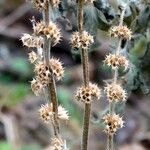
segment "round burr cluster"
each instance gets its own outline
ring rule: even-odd
[[[62,139],[58,138],[53,138],[52,137],[51,142],[50,150],[63,150],[63,149],[64,141],[63,143]]]
[[[29,60],[31,63],[35,63],[38,58],[37,54],[33,51],[29,53]]]
[[[51,21],[50,21],[48,25],[47,25],[42,21],[37,23],[33,26],[34,34],[37,35],[43,35],[47,37],[47,39],[50,39],[53,44],[53,46],[54,46],[59,43],[59,42],[61,38],[60,30],[57,26],[56,24]]]
[[[38,96],[42,94],[43,94],[43,88],[44,88],[42,84],[36,79],[33,79],[31,82],[31,88],[35,95]]]
[[[60,5],[60,0],[31,0],[31,2],[33,6],[34,7],[38,10],[41,11],[46,10],[48,6],[48,3],[51,4],[52,7],[58,7],[59,3]]]
[[[62,79],[64,75],[64,69],[61,62],[60,63],[59,59],[51,58],[49,61],[50,66],[52,71],[53,71],[53,73],[58,81]]]
[[[46,10],[47,6],[46,8],[46,0],[31,0],[31,2],[34,8],[35,8],[40,11]]]
[[[113,37],[119,38],[127,40],[130,40],[132,35],[132,31],[126,26],[120,25],[118,26],[113,26],[110,30],[110,35]]]
[[[55,122],[53,120],[54,116],[53,107],[52,103],[50,104],[48,104],[42,105],[40,109],[39,108],[40,118],[46,123],[50,122],[48,121]],[[58,106],[58,119],[63,120],[68,120],[69,119],[68,112],[65,110],[66,109],[61,106]]]
[[[96,84],[94,84],[90,83],[88,87],[83,86],[79,87],[77,91],[75,96],[76,100],[81,101],[85,103],[90,103],[93,99],[94,97],[98,99],[100,99],[101,93],[101,91]]]
[[[28,47],[31,48],[41,48],[43,44],[43,38],[39,36],[40,37],[36,36],[32,36],[28,34],[25,33],[25,35],[24,33],[21,39],[23,43],[23,45]]]
[[[126,70],[128,67],[129,63],[127,59],[125,59],[127,58],[121,55],[109,54],[110,55],[106,55],[106,57],[104,61],[105,65],[106,63],[107,65],[112,67],[112,69],[115,69],[120,67],[124,67]]]
[[[50,79],[51,74],[49,70],[49,67],[42,61],[41,61],[37,63],[35,67],[35,72],[38,80],[41,84],[45,86],[49,84],[51,82]]]
[[[108,135],[112,135],[116,133],[118,129],[123,127],[124,122],[121,117],[118,116],[120,115],[114,114],[108,114],[103,117],[105,125],[106,125],[105,130],[105,131]]]
[[[71,44],[72,48],[77,48],[80,49],[78,48],[84,49],[88,49],[88,48],[94,41],[93,36],[91,36],[88,32],[84,31],[80,34],[79,32],[74,32],[72,35],[71,40]]]
[[[51,58],[49,61],[49,66],[48,66],[42,61],[38,62],[35,67],[35,72],[39,81],[44,85],[46,85],[50,83],[51,82],[50,79],[51,74],[50,70],[51,70],[55,77],[58,81],[61,80],[64,74],[64,70],[62,66],[62,63],[57,59]]]
[[[53,7],[58,7],[60,3],[60,0],[48,0],[51,4]]]
[[[113,84],[107,84],[106,88],[105,86],[105,91],[107,95],[109,102],[121,102],[126,100],[127,96],[125,95],[127,95],[124,89],[118,84],[111,83]]]

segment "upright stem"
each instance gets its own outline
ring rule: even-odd
[[[84,117],[83,130],[82,141],[82,145],[81,149],[83,150],[87,150],[88,149],[88,145],[89,129],[90,120],[91,108],[91,104],[87,103],[89,104],[86,103],[84,109]],[[86,49],[81,49],[81,56],[83,71],[83,82],[85,87],[88,87],[89,85],[89,65],[88,50]],[[80,34],[82,34],[83,28],[83,10],[84,0],[79,0],[78,3],[78,29]]]
[[[51,72],[50,81],[50,82],[48,86],[47,85],[48,98],[51,103],[52,101],[53,109],[54,117],[53,120],[54,118],[53,122],[54,134],[58,139],[60,136],[60,131],[58,117],[58,102],[57,97],[56,86],[54,76],[50,66],[49,65],[50,54],[51,46],[51,40],[46,38],[45,36],[44,41],[44,60],[47,66],[49,66],[50,74]],[[48,26],[50,19],[49,15],[50,17],[49,10],[49,4],[47,4],[47,8],[44,13],[43,18],[43,19]]]
[[[124,7],[121,14],[120,19],[119,25],[122,25],[123,24],[124,14],[125,16],[126,7]]]
[[[82,150],[87,150],[88,148],[88,143],[89,129],[90,120],[91,108],[91,104],[89,103],[87,104],[85,104],[84,113],[84,121],[83,128],[82,143]]]
[[[120,50],[121,48],[121,44],[122,40],[120,39],[119,38],[118,46],[116,50],[115,55],[119,55]],[[116,84],[118,76],[118,68],[115,68],[114,73],[114,82],[113,80],[114,84]]]
[[[107,150],[114,150],[113,135],[108,135],[108,142],[107,147],[108,145]]]
[[[78,29],[80,33],[83,31],[83,12],[84,0],[78,0]]]
[[[114,135],[108,135],[108,137],[107,150],[114,150],[114,144],[113,139]],[[115,113],[115,103],[111,102],[109,104],[109,113],[111,114]],[[115,68],[114,72],[113,83],[116,84],[117,83],[118,73],[118,68]],[[115,55],[119,55],[120,52],[122,39],[119,39],[118,46],[115,52]],[[119,25],[121,26],[123,24],[123,20],[125,12],[125,8],[124,8],[121,14],[120,19]]]
[[[83,78],[84,86],[89,86],[89,63],[88,50],[86,49],[81,49],[81,59],[83,70]]]

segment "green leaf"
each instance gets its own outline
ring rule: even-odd
[[[140,62],[139,58],[140,60],[145,54],[147,50],[147,40],[143,35],[139,40],[135,40],[134,43],[135,45],[134,46],[130,51],[130,56],[129,54],[130,59],[134,65],[139,66]]]
[[[107,20],[106,17],[103,12],[99,9],[98,9],[92,5],[87,5],[86,7],[85,5],[84,12],[85,12],[84,17],[84,21],[85,29],[89,32],[94,35],[96,35],[97,31],[97,29],[103,30],[106,31],[109,29],[112,24],[112,22]]]

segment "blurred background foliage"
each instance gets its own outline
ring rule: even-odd
[[[106,82],[110,81],[112,77],[111,69],[102,64],[106,54],[115,50],[117,41],[109,37],[108,29],[112,26],[118,24],[120,14],[122,6],[128,5],[125,14],[124,22],[133,32],[133,36],[130,42],[122,41],[122,54],[126,56],[130,61],[130,66],[128,70],[124,71],[120,68],[119,73],[119,80],[125,87],[128,92],[129,97],[126,104],[119,104],[116,108],[119,113],[124,113],[125,127],[119,131],[115,138],[119,150],[131,150],[134,145],[136,150],[145,149],[149,150],[150,146],[150,130],[149,126],[150,120],[150,112],[149,108],[150,104],[149,98],[150,88],[150,4],[149,0],[95,0],[93,5],[86,5],[84,8],[84,27],[95,37],[95,43],[90,49],[90,77],[92,82],[97,82],[102,89]],[[42,97],[36,97],[31,93],[30,82],[33,76],[33,66],[29,64],[27,59],[29,50],[22,46],[20,39],[22,33],[31,33],[32,26],[30,20],[34,15],[36,20],[40,20],[42,15],[32,8],[31,9],[30,3],[26,3],[25,0],[1,0],[0,3],[0,111],[0,150],[8,150],[12,149],[17,150],[46,150],[50,143],[50,137],[52,133],[51,129],[42,123],[38,117],[38,107],[47,101]],[[83,106],[74,100],[74,92],[81,83],[82,79],[82,69],[80,65],[79,49],[71,49],[69,43],[69,39],[72,32],[77,30],[77,10],[76,1],[70,0],[62,0],[59,10],[55,10],[53,17],[62,30],[63,38],[61,43],[52,49],[52,55],[60,59],[64,64],[66,70],[64,80],[57,85],[59,103],[68,109],[71,119],[62,128],[62,133],[68,144],[71,150],[77,150],[80,146],[82,118],[83,112]],[[90,145],[89,149],[97,150],[104,149],[106,140],[105,134],[102,133],[103,125],[100,119],[108,110],[106,96],[103,94],[102,100],[93,104],[91,120]]]

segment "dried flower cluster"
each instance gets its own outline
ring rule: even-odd
[[[103,117],[103,118],[106,125],[105,130],[105,132],[109,135],[115,134],[118,129],[123,127],[123,124],[124,122],[121,117],[118,116],[120,115],[114,114],[108,114]]]
[[[39,110],[39,115],[43,122],[52,124],[54,131],[54,138],[52,138],[51,145],[51,150],[62,150],[64,146],[64,142],[61,138],[59,126],[59,122],[60,120],[64,120],[65,121],[69,119],[68,111],[64,108],[62,106],[58,105],[57,99],[56,88],[55,82],[61,80],[64,75],[64,69],[61,62],[57,59],[52,57],[50,57],[50,54],[51,46],[54,46],[60,42],[61,36],[60,30],[57,25],[53,22],[51,21],[51,17],[50,13],[54,10],[49,8],[53,7],[57,7],[59,5],[60,1],[60,0],[30,0],[34,7],[38,10],[42,12],[43,16],[43,21],[37,22],[33,19],[32,21],[33,27],[33,33],[32,35],[26,34],[23,35],[21,39],[23,43],[23,45],[28,47],[31,50],[32,47],[32,51],[30,51],[29,56],[29,60],[34,66],[35,77],[31,82],[31,88],[35,95],[37,96],[46,94],[46,99],[51,102],[41,106]]]
[[[60,80],[63,76],[64,74],[64,70],[62,66],[62,63],[57,59],[51,58],[49,61],[49,66],[45,65],[47,64],[42,61],[39,61],[35,66],[35,71],[37,78],[41,83],[42,85],[46,85],[50,83],[51,82],[50,79],[51,74],[52,72],[53,73],[56,79],[56,80]],[[51,72],[50,71],[51,69]]]
[[[42,105],[40,109],[39,110],[40,116],[42,120],[46,123],[48,123],[50,121],[55,122],[53,121],[54,115],[53,108],[53,104],[51,103],[52,104],[48,104]],[[66,109],[61,106],[59,106],[58,109],[58,119],[63,120],[68,120],[69,119],[68,112],[65,110]]]
[[[39,36],[33,36],[25,33],[25,35],[24,33],[21,39],[23,43],[23,45],[28,47],[31,48],[38,48],[42,47],[43,43],[43,38]]]
[[[51,140],[51,144],[52,146],[48,149],[51,150],[62,150],[63,149],[64,141],[63,143],[62,139],[58,138],[52,138]]]
[[[123,89],[119,84],[115,84],[114,83],[110,84],[107,84],[106,88],[105,86],[105,91],[107,95],[107,97],[110,103],[111,102],[119,102],[127,100],[126,99],[126,93],[124,89],[123,91]]]
[[[40,60],[41,61],[37,61],[38,60],[37,54],[36,53],[32,51],[33,52],[29,53],[29,59],[31,63],[34,63],[36,61],[38,62],[35,63],[35,68],[34,70],[36,75],[36,78],[31,81],[31,85],[32,91],[36,94],[34,95],[39,95],[41,94],[43,89],[51,82],[51,77],[50,79],[51,74],[54,74],[55,77],[58,82],[64,75],[64,70],[62,66],[62,63],[57,59],[51,58],[49,61],[49,66],[47,66],[45,62]]]
[[[105,58],[104,63],[111,67],[113,68],[111,69],[115,69],[120,67],[124,67],[126,70],[129,64],[127,59],[125,59],[127,58],[121,55],[110,54],[105,56],[107,57]]]
[[[38,55],[33,51],[32,50],[29,54],[29,59],[30,63],[35,63],[36,60],[38,60]]]
[[[118,129],[123,127],[124,120],[123,122],[122,117],[119,117],[119,115],[115,113],[115,105],[116,103],[125,101],[127,98],[127,94],[125,90],[123,88],[121,84],[118,84],[118,80],[117,82],[119,72],[118,71],[119,68],[122,67],[126,70],[128,68],[129,64],[129,63],[125,56],[122,56],[120,53],[122,40],[130,40],[132,32],[131,31],[127,26],[123,25],[123,19],[125,11],[125,7],[121,14],[119,26],[114,26],[110,28],[110,36],[113,37],[117,38],[119,39],[118,46],[116,49],[115,54],[112,54],[106,55],[104,62],[106,65],[110,66],[114,73],[114,75],[112,83],[107,84],[104,90],[107,96],[107,98],[109,102],[109,113],[107,114],[103,117],[105,125],[106,125],[104,130],[108,135],[108,149],[114,149],[113,146],[113,136],[117,131]],[[111,141],[112,139],[112,143]]]
[[[23,45],[28,47],[29,49],[32,48],[32,50],[29,54],[29,60],[34,66],[35,78],[31,82],[31,88],[35,95],[38,96],[46,93],[47,100],[51,101],[46,104],[41,106],[39,110],[39,115],[43,122],[47,123],[51,123],[54,129],[54,138],[51,139],[51,145],[50,150],[63,150],[65,146],[65,142],[61,138],[59,127],[59,120],[64,120],[65,121],[69,119],[68,111],[60,105],[58,105],[57,98],[56,87],[55,82],[61,80],[64,75],[64,69],[61,62],[57,58],[52,58],[50,54],[51,46],[54,46],[59,43],[61,39],[61,35],[60,30],[56,23],[52,21],[51,14],[54,10],[53,7],[58,7],[60,0],[30,0],[34,7],[38,10],[43,13],[43,20],[39,22],[33,21],[33,34],[24,34],[21,39],[23,43]],[[89,74],[88,50],[94,42],[93,36],[83,29],[83,17],[84,5],[88,4],[92,4],[95,0],[82,0],[78,2],[78,27],[79,31],[73,33],[70,40],[71,46],[72,48],[76,48],[80,50],[83,69],[83,85],[77,89],[75,99],[84,103],[85,104],[84,113],[83,133],[82,142],[82,150],[86,150],[88,147],[88,139],[90,118],[91,108],[91,102],[96,99],[100,99],[101,95],[101,91],[97,85],[90,83]],[[111,67],[114,72],[114,79],[112,83],[106,85],[105,90],[109,103],[109,113],[104,116],[103,119],[106,126],[104,131],[111,137],[116,133],[119,128],[123,127],[124,122],[120,116],[116,114],[112,104],[125,101],[127,98],[127,93],[117,81],[118,75],[118,69],[121,67],[128,69],[129,63],[125,56],[123,56],[118,52],[121,48],[121,44],[122,40],[130,40],[132,35],[131,31],[126,25],[122,25],[124,12],[122,13],[119,26],[110,27],[110,36],[114,37],[119,39],[118,47],[115,54],[111,54],[107,55],[104,61],[105,64]],[[39,49],[41,50],[40,55],[39,53]]]
[[[88,49],[89,46],[94,42],[93,37],[94,36],[91,36],[88,32],[84,31],[80,34],[79,32],[74,32],[72,35],[71,40],[71,44],[72,48],[75,48]]]
[[[100,99],[101,93],[101,92],[97,85],[95,84],[90,83],[88,87],[83,86],[79,87],[76,93],[75,98],[76,100],[81,101],[85,103],[91,103],[89,102],[93,101],[93,99],[94,97],[98,99]]]
[[[32,5],[38,10],[41,11],[46,10],[48,6],[48,3],[50,3],[52,7],[58,7],[59,3],[60,5],[60,0],[31,0]]]
[[[47,37],[47,39],[50,39],[53,44],[53,46],[54,46],[59,43],[59,42],[61,38],[60,30],[57,26],[56,24],[51,21],[50,21],[48,25],[47,25],[42,21],[37,23],[33,26],[34,34],[37,35],[43,35]]]
[[[124,39],[129,40],[131,39],[131,34],[132,34],[131,30],[126,26],[121,25],[117,26],[113,26],[110,30],[110,35],[113,37]]]
[[[35,95],[38,96],[43,94],[43,92],[44,88],[42,84],[35,79],[34,78],[31,82],[31,88]]]

